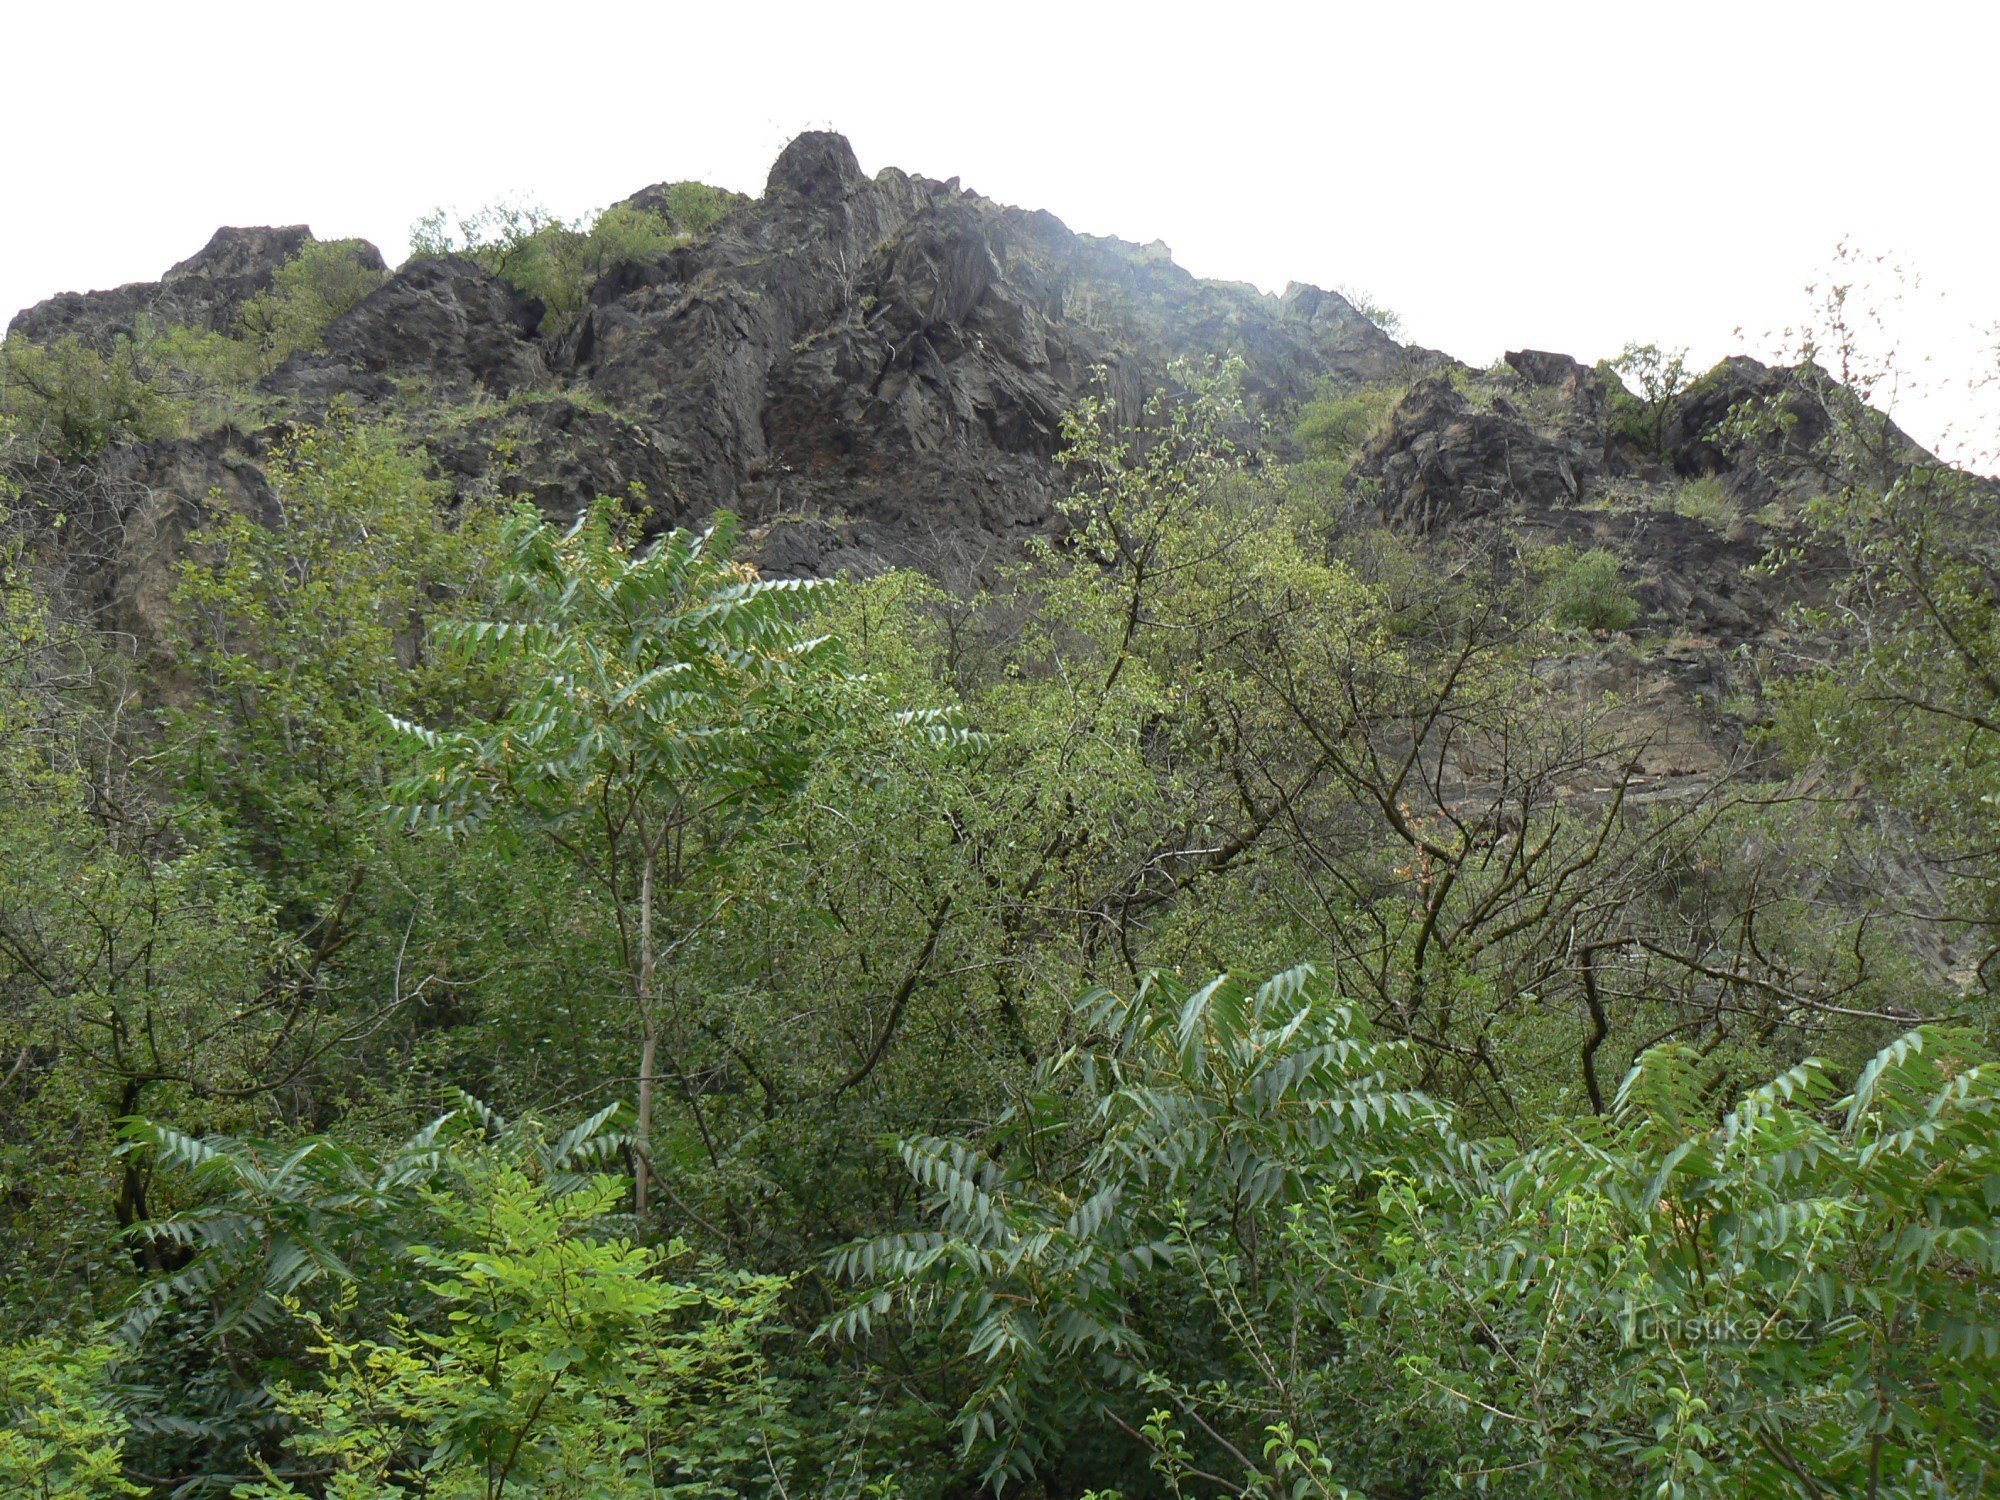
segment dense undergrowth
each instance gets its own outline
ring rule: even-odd
[[[342,413],[278,437],[267,465],[282,525],[215,510],[183,551],[169,638],[142,655],[96,632],[64,587],[46,468],[211,420],[367,288],[336,255],[281,282],[238,334],[8,348],[3,443],[12,524],[0,562],[0,1489],[11,1495],[263,1496],[1016,1495],[1978,1495],[2000,1485],[2000,1090],[1988,989],[1997,635],[1987,492],[1881,449],[1846,406],[1811,534],[1851,562],[1819,622],[1825,657],[1773,691],[1758,758],[1646,797],[1621,705],[1579,696],[1540,664],[1637,618],[1614,556],[1414,547],[1353,504],[1344,469],[1393,402],[1338,392],[1302,415],[1296,465],[1240,465],[1228,371],[1194,375],[1153,404],[1142,441],[1087,399],[1068,421],[1069,528],[969,598],[907,573],[808,588],[759,578],[734,523],[657,535],[638,496],[604,500],[571,527],[498,502],[450,507],[410,435]],[[560,314],[597,255],[654,252],[539,223],[433,247],[489,257]]]

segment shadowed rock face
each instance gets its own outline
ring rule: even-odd
[[[142,319],[160,327],[177,325],[225,333],[231,331],[249,300],[270,286],[275,272],[285,261],[315,240],[307,226],[221,228],[200,252],[170,268],[158,282],[135,283],[111,290],[60,294],[19,313],[9,325],[8,334],[46,343],[72,336],[93,347],[104,350],[119,336],[131,336]],[[385,269],[379,251],[364,242],[356,251],[356,260],[371,270]]]
[[[762,528],[804,526],[766,554],[800,571],[916,563],[949,572],[975,566],[1053,521],[1061,416],[1097,380],[1133,415],[1179,359],[1241,358],[1250,401],[1275,416],[1327,376],[1376,380],[1446,363],[1441,356],[1397,345],[1336,294],[1296,285],[1280,297],[1190,277],[1160,248],[1074,235],[1051,215],[1005,207],[959,187],[890,170],[866,177],[844,137],[814,131],[788,145],[759,200],[743,202],[702,238],[670,252],[610,270],[573,326],[545,334],[541,307],[465,259],[415,260],[264,381],[266,392],[297,415],[316,416],[337,398],[407,416],[423,432],[425,411],[487,401],[513,403],[506,420],[453,421],[431,438],[442,469],[465,489],[515,484],[553,511],[571,510],[595,492],[641,484],[662,521],[695,518],[727,506]],[[307,234],[300,230],[228,231],[160,283],[46,303],[17,319],[17,329],[40,340],[90,320],[94,336],[142,308],[161,320],[225,327]],[[504,429],[508,465],[480,449]],[[578,406],[591,410],[592,441],[578,442]]]
[[[595,495],[643,493],[659,524],[697,520],[725,506],[744,516],[768,571],[811,574],[913,563],[956,581],[979,573],[1057,521],[1062,415],[1096,388],[1130,421],[1183,360],[1236,359],[1250,405],[1283,432],[1297,403],[1327,382],[1408,385],[1384,429],[1355,462],[1352,482],[1390,524],[1415,533],[1463,532],[1612,548],[1628,559],[1650,619],[1704,636],[1741,641],[1767,625],[1773,609],[1744,572],[1762,551],[1753,511],[1780,492],[1782,464],[1818,432],[1795,373],[1730,360],[1687,393],[1655,455],[1608,431],[1611,377],[1556,352],[1515,351],[1503,369],[1476,374],[1434,352],[1398,345],[1337,294],[1297,284],[1280,296],[1189,276],[1163,247],[1076,235],[1050,214],[1003,206],[959,186],[889,170],[867,177],[842,136],[817,131],[794,139],[772,168],[765,190],[680,247],[609,268],[568,325],[548,330],[542,307],[467,258],[411,261],[263,382],[277,415],[316,416],[337,400],[403,420],[459,494],[527,495],[552,515],[571,516]],[[300,227],[224,231],[156,283],[51,299],[14,320],[16,335],[107,342],[141,317],[225,329],[309,234]],[[158,563],[212,488],[248,500],[258,491],[256,436],[219,435],[194,446],[136,445],[102,460],[106,522],[166,539],[112,566]],[[1652,488],[1662,500],[1682,477],[1721,475],[1741,524],[1717,528],[1611,491]],[[1744,402],[1795,403],[1797,421],[1757,452],[1719,433]],[[153,609],[130,579],[110,586],[137,626]],[[626,200],[641,212],[671,196],[662,184]]]
[[[893,171],[864,177],[844,138],[815,132],[795,139],[773,168],[762,199],[730,215],[702,242],[608,276],[563,349],[562,373],[649,427],[673,469],[672,515],[733,507],[757,522],[809,515],[833,518],[842,556],[945,567],[987,553],[1013,535],[1049,525],[1060,480],[1054,463],[1062,416],[1102,369],[1112,392],[1134,412],[1177,357],[1243,357],[1250,395],[1275,410],[1327,373],[1384,374],[1416,360],[1335,295],[1299,288],[1283,299],[1195,280],[1160,254],[1074,235],[1051,215],[1003,207],[958,187]],[[795,541],[793,566],[839,565],[824,546]]]
[[[1539,434],[1519,417],[1501,410],[1479,411],[1442,374],[1420,381],[1394,410],[1387,431],[1373,443],[1356,466],[1357,476],[1376,485],[1383,516],[1401,527],[1424,531],[1526,505],[1557,506],[1576,502],[1596,466],[1586,451]]]
[[[321,408],[334,395],[346,395],[364,404],[459,402],[481,395],[501,398],[550,385],[551,377],[534,334],[543,314],[540,306],[469,260],[428,258],[414,261],[329,327],[319,350],[294,355],[263,382],[267,392],[295,399],[306,410]]]

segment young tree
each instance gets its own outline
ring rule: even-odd
[[[1687,350],[1664,350],[1655,344],[1629,344],[1609,366],[1622,380],[1638,385],[1639,411],[1624,424],[1629,435],[1642,440],[1650,452],[1659,456],[1665,444],[1666,429],[1680,399],[1694,382],[1686,363]]]
[[[484,1500],[524,1494],[597,1500],[658,1496],[663,1471],[677,1494],[727,1493],[709,1484],[716,1467],[748,1453],[748,1435],[760,1425],[762,1372],[757,1340],[784,1284],[775,1278],[747,1278],[717,1290],[661,1276],[664,1252],[590,1234],[623,1191],[608,1175],[559,1197],[509,1164],[473,1163],[460,1196],[433,1195],[432,1212],[461,1248],[412,1248],[438,1304],[429,1326],[404,1322],[389,1341],[346,1341],[322,1327],[317,1352],[327,1367],[319,1390],[280,1389],[278,1406],[296,1424],[289,1445],[307,1470],[327,1475],[326,1494],[345,1500],[408,1495],[448,1495]],[[237,1490],[251,1500],[295,1500],[304,1492],[276,1477]]]
[[[569,855],[608,905],[638,1029],[635,1208],[643,1220],[649,1201],[651,1131],[663,1041],[673,1052],[675,985],[661,971],[703,919],[663,934],[663,914],[696,910],[754,812],[795,784],[808,765],[807,740],[833,699],[824,689],[836,676],[831,641],[808,636],[800,618],[811,582],[761,579],[732,553],[737,524],[725,515],[700,534],[677,529],[642,547],[614,502],[594,506],[565,534],[524,510],[508,529],[512,563],[499,588],[500,618],[451,626],[445,638],[511,675],[515,697],[498,719],[445,733],[395,719],[396,728],[424,746],[424,763],[396,791],[407,827],[463,830],[496,811],[510,814]],[[700,1123],[699,1106],[686,1072],[670,1054],[668,1065]]]
[[[114,1351],[105,1345],[70,1346],[51,1337],[0,1346],[0,1493],[43,1500],[108,1500],[147,1493],[125,1479],[120,1458],[129,1422],[108,1397],[106,1371]]]

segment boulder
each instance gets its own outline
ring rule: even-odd
[[[1373,488],[1383,519],[1401,528],[1421,533],[1469,519],[1489,517],[1525,506],[1549,508],[1575,505],[1592,471],[1589,457],[1579,449],[1543,436],[1517,416],[1478,409],[1442,374],[1421,379],[1395,408],[1385,431],[1367,447],[1353,469],[1354,479]]]
[[[452,256],[414,260],[329,327],[318,350],[296,352],[264,381],[264,389],[310,415],[341,395],[365,404],[460,402],[481,394],[501,398],[549,386],[553,381],[536,335],[543,309],[471,260]]]

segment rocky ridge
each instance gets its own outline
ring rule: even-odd
[[[1299,404],[1323,392],[1385,386],[1401,393],[1344,480],[1355,502],[1409,533],[1613,549],[1624,559],[1650,626],[1675,643],[1618,691],[1701,703],[1701,726],[1725,694],[1728,651],[1775,628],[1784,599],[1752,572],[1788,497],[1784,466],[1721,435],[1725,416],[1745,402],[1786,400],[1794,377],[1742,359],[1720,366],[1681,402],[1657,452],[1642,452],[1615,420],[1612,377],[1561,354],[1520,350],[1484,373],[1392,339],[1339,294],[1296,284],[1280,295],[1192,277],[1163,248],[1074,234],[1051,214],[1004,206],[959,186],[888,169],[868,177],[841,136],[817,131],[795,138],[773,166],[766,189],[678,247],[610,266],[578,315],[551,329],[544,307],[468,257],[415,258],[261,381],[270,421],[318,417],[338,402],[405,420],[457,494],[527,494],[553,515],[572,514],[595,494],[642,492],[661,523],[697,519],[725,506],[746,518],[767,572],[813,574],[911,564],[961,582],[1058,523],[1062,415],[1098,387],[1132,420],[1182,360],[1237,359],[1247,404],[1271,426],[1257,451],[1284,459]],[[94,533],[108,538],[97,587],[112,624],[143,639],[161,619],[176,549],[213,494],[252,512],[262,506],[265,428],[121,447],[102,457],[91,477]],[[224,331],[310,234],[297,227],[225,230],[157,282],[53,298],[15,317],[9,336],[107,345],[145,320]],[[1665,502],[1689,478],[1716,481],[1724,515],[1688,516]],[[646,212],[666,200],[657,186],[626,201]],[[1804,420],[1783,441],[1807,445],[1814,431]]]
[[[1052,524],[1062,415],[1099,377],[1133,414],[1178,358],[1240,356],[1249,398],[1267,414],[1293,406],[1325,378],[1371,382],[1448,364],[1444,356],[1397,345],[1337,294],[1296,286],[1280,297],[1191,277],[1160,248],[1075,235],[1051,215],[1003,206],[958,186],[889,170],[866,177],[843,137],[814,132],[795,139],[774,166],[765,192],[680,249],[611,269],[571,327],[544,334],[542,308],[469,259],[415,259],[262,384],[278,411],[315,416],[337,398],[422,419],[418,408],[457,410],[432,447],[454,483],[511,486],[556,511],[639,482],[660,517],[676,521],[728,506],[765,531],[769,564],[800,572],[914,563],[947,571],[989,558],[1012,537]],[[306,229],[220,231],[209,247],[155,283],[55,298],[16,316],[9,333],[41,342],[72,335],[102,345],[141,317],[222,330],[307,236]],[[493,453],[504,435],[512,471],[496,475]]]

